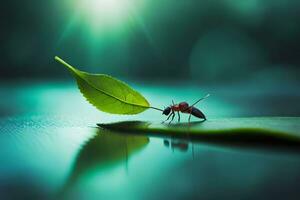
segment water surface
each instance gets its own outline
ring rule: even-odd
[[[208,199],[298,199],[300,178],[300,154],[296,152],[282,151],[275,148],[243,148],[233,145],[215,144],[191,141],[188,137],[182,139],[155,137],[155,133],[141,135],[112,132],[97,128],[95,123],[141,119],[148,121],[158,122],[162,121],[162,114],[155,111],[147,111],[141,115],[128,117],[103,114],[85,102],[73,84],[59,83],[42,83],[36,82],[21,85],[7,84],[1,90],[1,95],[10,94],[11,98],[1,98],[0,141],[0,191],[1,199],[23,198],[32,199],[183,199],[191,198]],[[280,108],[277,113],[269,107],[259,111],[244,106],[245,102],[239,103],[233,101],[231,95],[226,95],[219,89],[216,97],[199,105],[210,117],[235,116],[247,116],[242,113],[252,114],[261,112],[265,115],[279,114]],[[194,93],[195,89],[186,91],[180,94],[170,87],[167,94],[163,88],[142,87],[138,89],[156,106],[168,104],[171,95],[177,101],[185,100],[192,101],[211,89],[197,90],[199,94]],[[286,109],[292,115],[297,115],[297,107]],[[265,101],[257,104],[262,107]],[[242,99],[247,97],[235,95]]]

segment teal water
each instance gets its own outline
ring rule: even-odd
[[[300,178],[300,154],[296,152],[288,152],[271,149],[242,148],[228,145],[200,143],[196,143],[186,139],[162,138],[144,135],[124,134],[102,130],[96,127],[96,123],[140,119],[158,122],[164,120],[160,112],[150,110],[136,116],[119,116],[109,115],[99,112],[86,102],[73,84],[60,82],[53,83],[31,82],[25,82],[21,84],[6,83],[1,85],[0,154],[0,199],[187,199],[191,198],[206,199],[298,199]],[[135,88],[144,94],[154,106],[162,106],[168,104],[172,98],[176,101],[193,101],[207,93],[213,91],[214,95],[198,106],[210,117],[227,117],[271,115],[279,115],[298,116],[298,106],[289,107],[284,103],[287,98],[292,102],[299,100],[299,95],[293,91],[284,91],[284,101],[276,98],[276,92],[263,93],[263,89],[254,91],[250,89],[241,91],[239,87],[231,90],[227,90],[221,87],[207,87],[200,89],[195,86],[184,87],[180,86],[173,86],[157,87],[149,85]]]

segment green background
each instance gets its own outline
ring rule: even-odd
[[[67,77],[66,73],[54,63],[52,58],[57,55],[86,71],[107,73],[125,79],[154,80],[192,80],[201,83],[221,83],[225,81],[256,79],[262,80],[274,78],[278,81],[289,79],[296,79],[299,75],[298,67],[299,63],[299,15],[300,3],[296,0],[246,0],[242,1],[234,0],[188,0],[184,1],[166,0],[124,0],[90,0],[19,1],[14,0],[3,3],[1,15],[2,26],[1,33],[2,42],[1,47],[1,78],[19,77],[24,78]]]

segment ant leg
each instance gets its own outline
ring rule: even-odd
[[[191,113],[192,112],[190,112],[188,120],[188,124],[190,125]]]
[[[190,113],[188,120],[189,124],[190,123],[191,115]]]
[[[172,118],[170,122],[168,123],[171,124],[174,119],[175,115],[175,113],[173,113],[172,116]]]
[[[178,124],[180,121],[180,114],[178,110],[177,114],[178,112]]]
[[[171,124],[174,119],[175,115],[175,114],[174,110],[172,113],[172,117],[170,122],[168,123]]]
[[[163,123],[164,123],[169,120],[169,119],[172,115],[172,113],[170,113],[167,118],[167,119],[162,122]]]

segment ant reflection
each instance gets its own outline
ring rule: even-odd
[[[172,151],[174,152],[175,149],[178,150],[182,152],[187,152],[189,148],[189,141],[179,140],[172,139],[168,140],[169,139],[164,139],[163,142],[164,146],[168,148],[171,147]],[[192,150],[192,157],[194,160],[194,147],[193,143],[191,143],[192,147],[191,152]]]
[[[166,139],[164,139],[163,144],[164,142],[164,146],[168,147],[167,148],[171,147],[171,148],[174,152],[174,149],[178,150],[182,152],[187,152],[189,147],[189,143],[185,141],[180,140],[176,140],[172,139],[170,141]]]

